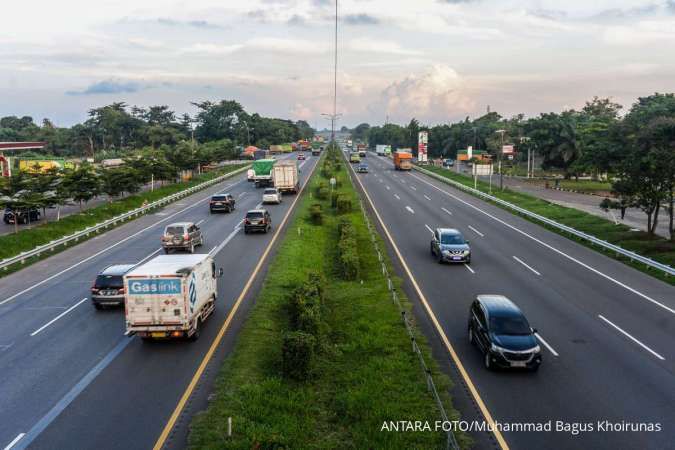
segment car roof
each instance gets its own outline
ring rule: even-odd
[[[246,212],[248,213],[246,214],[251,213],[264,213],[268,211],[265,209],[253,209]]]
[[[177,226],[188,227],[194,224],[191,222],[175,222],[177,223],[172,223],[167,225],[166,227],[169,228],[167,227]]]
[[[213,194],[212,197],[221,196],[227,196],[231,194],[227,193],[216,193],[218,194]]]
[[[445,235],[449,235],[447,234],[454,235],[461,235],[462,233],[458,230],[454,228],[437,228],[437,230],[440,234]]]
[[[122,275],[132,269],[136,264],[116,264],[107,267],[98,274],[101,275]]]
[[[521,310],[509,299],[502,295],[490,294],[488,295],[478,295],[477,299],[480,304],[484,306],[489,315],[494,317],[517,316],[522,316],[523,314]]]

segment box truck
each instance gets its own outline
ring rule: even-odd
[[[281,192],[288,192],[297,193],[299,190],[299,177],[297,164],[293,161],[279,161],[274,166],[272,172],[272,178],[274,187],[276,188]]]
[[[216,271],[215,263],[212,257],[207,254],[190,254],[188,255],[160,255],[149,261],[132,269],[124,275],[126,332],[128,336],[135,334],[144,339],[192,338],[196,340],[199,336],[201,325],[215,309],[215,304],[217,297],[217,278],[222,276],[222,269]]]
[[[393,153],[394,157],[394,165],[396,170],[412,170],[412,154],[408,152],[401,151],[397,151]]]
[[[272,170],[274,166],[277,161],[274,159],[261,159],[253,162],[252,169],[254,171],[253,180],[255,183],[256,187],[266,187],[272,185]]]
[[[392,146],[388,145],[377,144],[376,147],[376,154],[379,156],[386,156],[390,154],[391,152],[391,147]]]

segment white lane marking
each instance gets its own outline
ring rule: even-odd
[[[414,210],[409,206],[404,207],[412,214],[415,214]]]
[[[400,197],[396,194],[394,194],[394,197],[399,200],[400,200]]]
[[[654,351],[650,348],[628,333],[622,329],[612,322],[607,319],[602,315],[598,315],[598,317],[607,323],[620,332],[647,351],[661,360],[665,360],[665,358],[659,354]]]
[[[527,237],[545,247],[596,274],[612,282],[642,298],[660,307],[675,315],[675,309],[668,306],[619,281],[558,249],[547,243],[529,234],[485,211],[463,200],[456,196],[445,191],[413,174],[410,175],[414,177],[454,199],[476,210],[509,228]]]
[[[145,257],[139,261],[136,265],[140,265],[141,264],[162,250],[162,248],[158,248],[150,254]]]
[[[433,200],[429,197],[430,196],[425,195],[423,196],[429,201]]]
[[[444,207],[440,208],[449,215],[452,215],[452,212],[451,212],[445,208]]]
[[[402,179],[401,180],[402,183],[406,183],[406,181]]]
[[[464,263],[464,266],[473,274],[475,274],[475,272],[468,264]]]
[[[30,334],[31,338],[32,337],[38,334],[49,326],[70,312],[84,302],[88,300],[87,296],[81,300],[63,312],[47,323]]]
[[[412,185],[410,186],[412,190],[416,191],[417,190],[415,186]]]
[[[15,445],[24,437],[26,433],[19,433],[5,448],[4,446],[4,450],[9,450]]]
[[[469,225],[468,228],[475,232],[477,234],[482,237],[484,237],[484,234],[483,234],[475,228]]]
[[[535,333],[535,335],[538,339],[554,356],[558,357],[559,355],[548,343],[548,342],[544,340],[544,339],[539,333]]]
[[[390,190],[390,187],[387,185],[385,186],[387,190]]]
[[[433,234],[434,232],[426,223],[425,226],[429,231],[430,232]]]
[[[241,228],[237,226],[223,242],[217,246],[212,249],[209,253],[210,254],[215,256],[218,253],[233,239],[240,230]]]
[[[78,262],[47,278],[40,281],[0,302],[1,306],[28,292],[83,264],[100,255],[120,245],[127,241],[136,237],[146,231],[169,219],[190,209],[209,199],[212,196],[210,195],[164,218],[113,244],[88,257],[83,259]],[[240,181],[229,186],[230,187],[242,182]]]
[[[262,202],[261,202],[257,204],[255,208],[256,209],[260,209],[262,206]]]
[[[308,160],[304,160],[298,167],[298,169],[302,168],[304,166],[307,161]]]
[[[203,219],[199,221],[195,224],[198,226],[202,224],[206,219]]]
[[[238,199],[240,199],[248,193],[249,192],[245,191],[241,193],[238,197]]]
[[[515,260],[527,268],[534,273],[539,276],[541,276],[541,273],[540,273],[536,270],[517,257],[514,254],[513,259]]]

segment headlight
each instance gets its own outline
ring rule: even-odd
[[[541,350],[540,346],[538,345],[537,345],[530,350],[535,353],[539,353]]]
[[[462,253],[464,253],[464,255],[468,255],[470,254],[470,250],[466,250]]]

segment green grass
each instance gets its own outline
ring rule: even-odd
[[[84,229],[139,207],[146,201],[150,203],[198,184],[243,167],[243,165],[230,165],[218,170],[194,177],[190,182],[176,183],[160,187],[151,192],[144,192],[91,208],[86,209],[79,213],[66,216],[59,221],[48,222],[29,229],[22,229],[17,233],[0,236],[0,260],[15,256],[21,253]],[[7,270],[0,271],[0,277],[34,262],[40,258],[29,258],[23,265],[17,264]],[[44,255],[46,257],[67,247],[63,246],[53,252]]]
[[[675,265],[675,243],[659,236],[651,236],[647,233],[642,231],[630,231],[630,228],[622,224],[617,225],[610,221],[594,215],[572,208],[557,205],[530,195],[506,189],[500,191],[493,187],[492,194],[501,199],[568,226],[657,261],[671,266]],[[587,246],[603,253],[675,286],[675,277],[670,277],[661,272],[631,261],[627,258],[591,245],[586,241],[566,234],[556,228],[540,223],[540,224],[553,231],[575,240]],[[472,178],[443,169],[427,165],[425,169],[467,186],[473,188],[474,182]],[[478,189],[487,193],[489,189],[488,183],[478,181]],[[523,216],[528,220],[538,223],[536,220]]]
[[[612,187],[611,183],[606,182],[587,180],[582,180],[576,181],[572,179],[568,180],[559,180],[559,186],[564,189],[587,193],[595,193],[602,192],[606,193],[611,191]],[[551,186],[555,185],[555,181],[549,181]]]
[[[234,351],[226,360],[216,381],[215,396],[207,410],[196,417],[191,424],[189,447],[194,449],[265,448],[331,449],[401,448],[445,448],[445,434],[435,432],[380,432],[384,420],[429,420],[431,424],[440,419],[440,414],[427,388],[419,362],[411,351],[409,338],[401,321],[399,309],[392,302],[358,202],[358,198],[343,165],[338,177],[341,181],[340,191],[350,196],[355,207],[353,212],[338,216],[331,212],[329,200],[319,202],[306,192],[298,204],[298,208],[270,268],[256,303],[239,334]],[[289,329],[288,305],[292,289],[305,280],[310,271],[318,271],[326,277],[325,321],[328,329],[325,342],[316,358],[313,376],[306,382],[290,381],[282,375],[281,347],[283,331]],[[351,282],[340,279],[337,268],[337,218],[348,216],[356,228],[361,279]],[[452,408],[448,392],[451,381],[437,369],[423,335],[418,339],[451,420],[459,416]],[[309,219],[309,206],[317,202],[323,204],[323,225],[312,225]],[[322,180],[318,168],[309,192]],[[227,417],[232,417],[232,437],[227,436]],[[460,436],[461,445],[468,448],[469,438]],[[403,303],[409,308],[408,299],[402,298]]]

